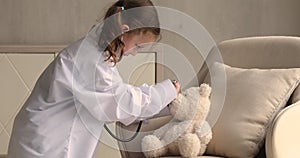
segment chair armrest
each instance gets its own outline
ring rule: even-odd
[[[293,158],[300,157],[299,146],[300,148],[300,134],[299,136],[300,130],[299,122],[300,120],[300,101],[297,102],[289,106],[280,112],[276,117],[271,127],[267,134],[266,141],[266,150],[267,158]]]

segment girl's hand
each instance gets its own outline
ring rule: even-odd
[[[179,95],[180,89],[180,85],[179,81],[175,80],[172,80],[173,85],[174,85],[177,92]]]

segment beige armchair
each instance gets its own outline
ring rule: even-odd
[[[225,64],[236,67],[245,68],[277,69],[278,68],[300,68],[300,38],[296,37],[272,36],[268,37],[253,37],[229,40],[219,43],[218,47],[222,55]],[[287,107],[276,116],[267,132],[265,144],[265,151],[263,149],[259,157],[265,157],[265,153],[267,158],[293,158],[300,157],[300,155],[297,149],[300,148],[300,126],[297,124],[300,119],[300,102],[297,100],[288,101],[288,104],[294,104]],[[142,129],[143,133],[139,135],[136,139],[131,142],[125,143],[119,143],[120,151],[123,158],[137,158],[144,157],[142,153],[132,151],[139,151],[141,138],[146,134],[149,134],[145,131],[151,131],[163,125],[171,119],[170,116],[152,119],[148,124],[143,124]],[[129,126],[125,126],[118,122],[117,127],[117,135],[124,138],[129,137],[135,129],[137,125],[135,124]],[[202,83],[208,71],[206,63],[204,64],[198,74],[199,83]],[[201,156],[201,158],[216,158],[219,156]],[[210,53],[207,59],[214,55]]]

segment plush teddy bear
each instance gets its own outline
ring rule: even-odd
[[[209,125],[205,120],[209,111],[210,105],[210,100],[209,98],[211,90],[210,86],[206,84],[201,84],[200,87],[192,87],[187,89],[178,96],[169,106],[170,111],[173,117],[171,121],[160,128],[154,131],[152,135],[145,136],[142,140],[142,150],[144,154],[147,158],[152,158],[162,156],[167,154],[176,155],[181,155],[184,157],[193,158],[203,154],[205,151],[208,144],[212,137],[211,127]]]

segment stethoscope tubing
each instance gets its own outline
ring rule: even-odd
[[[136,132],[132,135],[134,136],[129,137],[131,138],[122,139],[113,134],[110,129],[105,125],[107,124],[104,124],[104,127],[109,134],[110,135],[115,139],[118,141],[123,142],[129,142],[136,138],[136,137],[140,131],[143,121],[139,121],[139,122]]]

